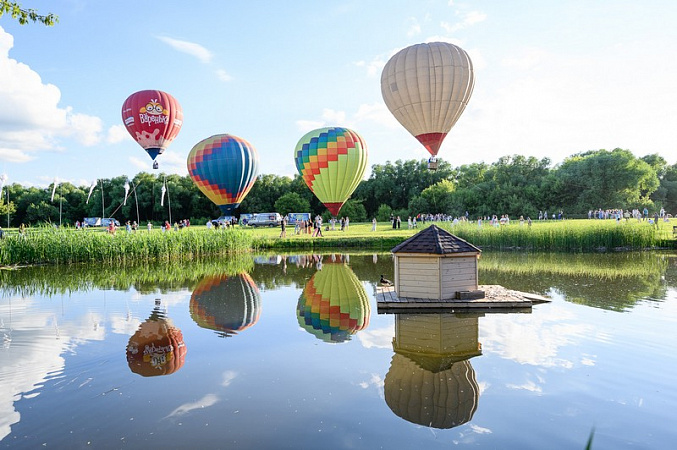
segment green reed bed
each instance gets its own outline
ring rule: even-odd
[[[498,250],[506,250],[511,249],[535,251],[580,252],[649,249],[660,246],[664,241],[664,232],[645,222],[630,221],[626,222],[582,220],[578,221],[570,220],[535,224],[531,226],[515,224],[497,227],[485,224],[481,227],[474,223],[443,226],[452,233],[482,248]]]
[[[222,230],[188,229],[179,232],[141,231],[129,233],[119,231],[114,235],[102,232],[93,231],[44,228],[24,236],[16,235],[10,236],[0,241],[0,265],[53,263],[57,264],[87,262],[117,262],[159,260],[171,260],[246,251],[252,249],[252,234],[238,229]]]

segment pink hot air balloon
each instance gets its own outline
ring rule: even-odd
[[[149,155],[153,160],[166,149],[179,132],[183,122],[183,113],[180,105],[176,99],[166,92],[155,90],[143,90],[130,95],[125,101],[122,107],[122,119],[128,132]],[[153,168],[158,168],[156,163]]]

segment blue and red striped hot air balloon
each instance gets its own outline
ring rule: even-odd
[[[231,215],[252,188],[258,175],[259,159],[256,149],[247,141],[239,137],[227,134],[218,134],[201,141],[192,148],[187,159],[187,166],[190,177],[199,189],[212,201],[219,207],[224,215]]]

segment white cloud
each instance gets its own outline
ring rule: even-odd
[[[392,348],[392,340],[394,336],[394,329],[392,326],[388,326],[378,329],[370,329],[364,330],[357,334],[358,339],[364,348]]]
[[[227,371],[223,373],[223,377],[222,386],[227,387],[228,387],[237,376],[237,372],[233,371]]]
[[[107,134],[106,142],[113,144],[121,142],[126,140],[133,141],[133,140],[127,131],[124,125],[119,124],[109,127]]]
[[[0,160],[8,162],[19,163],[24,163],[32,160],[35,158],[25,152],[17,149],[11,148],[4,148],[0,147]]]
[[[298,130],[303,133],[306,133],[320,127],[324,126],[324,122],[320,121],[306,120],[297,120],[296,123]]]
[[[223,69],[218,69],[217,71],[216,69],[217,78],[218,76],[219,80],[226,82],[232,81],[232,76],[231,76]]]
[[[142,171],[147,171],[151,169],[152,163],[147,159],[142,159],[138,157],[134,156],[130,156],[128,159],[132,164],[133,165]]]
[[[439,25],[449,33],[453,33],[467,28],[483,21],[486,20],[487,16],[486,14],[479,11],[474,11],[464,12],[456,11],[456,15],[460,16],[460,20],[452,24],[443,21]]]
[[[408,37],[412,37],[421,33],[421,27],[418,21],[415,17],[411,17],[407,19],[407,21],[409,27],[407,31],[407,35]]]
[[[196,58],[203,63],[209,63],[213,56],[211,52],[201,45],[196,43],[175,39],[168,37],[159,36],[157,38],[179,52],[185,53]]]
[[[216,395],[212,394],[208,394],[195,402],[189,403],[185,403],[181,405],[175,409],[167,416],[164,418],[169,418],[186,415],[192,411],[199,409],[212,406],[217,403],[218,403],[219,399]]]
[[[59,107],[61,93],[58,87],[43,82],[40,76],[27,65],[10,58],[9,52],[13,46],[13,37],[0,26],[0,106],[0,160],[15,162],[26,162],[35,158],[30,153],[40,151],[53,151],[59,149],[58,139],[64,137],[72,137],[85,146],[99,143],[102,126],[101,120],[97,117],[73,112],[71,107]]]

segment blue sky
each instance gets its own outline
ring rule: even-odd
[[[22,0],[23,6],[57,14],[61,21],[52,28],[36,24],[22,26],[7,16],[0,17],[0,173],[7,173],[9,183],[46,186],[56,178],[87,186],[95,179],[152,171],[150,157],[125,133],[120,116],[121,104],[131,93],[145,89],[162,89],[177,98],[184,110],[184,124],[177,138],[159,159],[162,172],[185,174],[187,153],[197,142],[214,134],[230,133],[247,139],[259,150],[261,173],[294,175],[293,148],[306,131],[322,126],[348,126],[362,135],[369,147],[369,166],[402,159],[427,158],[427,151],[392,118],[380,95],[380,73],[389,56],[411,44],[443,40],[459,45],[470,54],[477,73],[474,93],[465,112],[450,133],[438,155],[455,165],[496,161],[500,156],[514,154],[551,158],[554,164],[579,151],[624,147],[639,156],[658,152],[672,164],[677,162],[677,2],[669,0],[473,1],[448,0],[272,1],[148,1]]]

